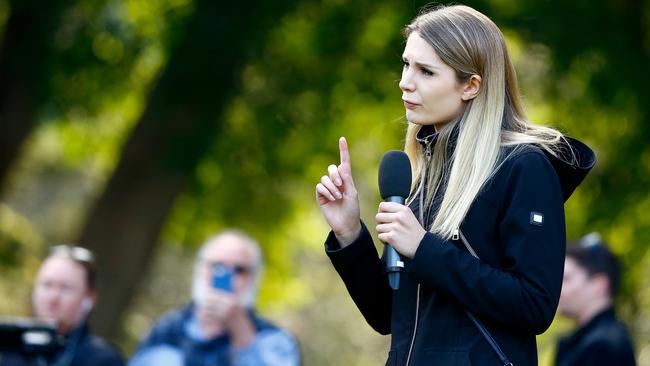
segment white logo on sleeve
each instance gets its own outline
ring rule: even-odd
[[[543,226],[544,220],[544,215],[543,213],[531,211],[530,214],[530,224],[532,225],[539,226]]]

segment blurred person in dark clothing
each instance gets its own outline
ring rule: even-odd
[[[199,251],[195,263],[192,290],[192,302],[171,311],[159,319],[140,345],[135,355],[129,361],[130,366],[296,366],[300,364],[299,347],[294,337],[288,332],[259,317],[254,310],[255,301],[262,268],[262,254],[258,243],[248,235],[238,230],[227,230],[207,240]]]
[[[18,352],[10,352],[0,355],[0,366],[35,365],[78,366],[121,366],[125,364],[119,352],[106,342],[92,333],[87,323],[87,317],[97,300],[95,263],[93,253],[82,247],[59,245],[52,248],[49,255],[42,264],[37,274],[32,296],[33,311],[36,318],[55,323],[63,345],[53,354],[44,359]]]
[[[576,321],[578,327],[574,333],[559,341],[556,358],[556,366],[570,366],[587,365],[591,366],[606,365],[628,366],[636,364],[632,342],[625,325],[616,318],[613,302],[619,288],[620,280],[620,266],[615,256],[595,232],[583,237],[567,249],[563,283],[558,312]]]

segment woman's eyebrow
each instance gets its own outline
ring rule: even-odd
[[[423,63],[419,62],[414,62],[419,68],[432,69],[438,69],[438,67],[434,65],[430,64]]]
[[[421,68],[432,69],[436,69],[440,68],[432,64],[429,64],[416,61],[409,61],[408,57],[402,56],[403,61],[407,62],[411,62]]]

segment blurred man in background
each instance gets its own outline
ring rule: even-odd
[[[581,238],[567,249],[563,283],[558,309],[560,313],[576,321],[578,328],[574,333],[559,341],[556,358],[556,366],[570,366],[587,365],[591,366],[606,365],[626,366],[635,364],[634,350],[627,330],[624,324],[617,320],[614,309],[613,302],[620,285],[620,269],[618,261],[597,233],[591,233]]]
[[[256,241],[246,234],[235,230],[229,230],[207,240],[200,250],[195,263],[193,282],[193,302],[169,313],[156,323],[129,363],[130,366],[161,366],[174,365],[197,366],[201,365],[264,366],[294,366],[300,363],[299,348],[293,336],[287,332],[258,317],[253,310],[262,266],[262,257],[260,248]]]
[[[96,285],[97,279],[93,254],[89,250],[80,247],[60,245],[53,247],[38,271],[32,297],[33,311],[36,318],[54,323],[63,339],[63,344],[55,353],[47,356],[45,360],[38,359],[40,363],[36,363],[37,359],[31,355],[18,352],[6,353],[0,356],[0,366],[41,364],[67,366],[120,366],[124,364],[122,357],[114,348],[91,332],[87,323],[87,317],[97,300]]]

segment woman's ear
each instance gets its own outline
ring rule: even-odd
[[[462,101],[469,101],[473,99],[477,96],[480,91],[482,84],[482,80],[481,76],[475,74],[470,76],[469,80],[465,83],[461,97]]]

